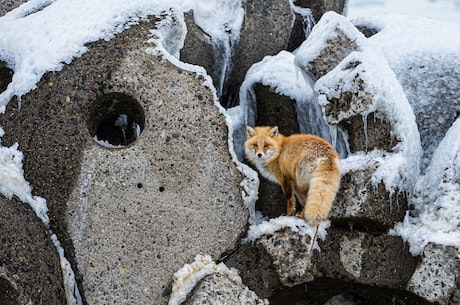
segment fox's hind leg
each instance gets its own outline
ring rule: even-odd
[[[287,201],[287,211],[286,215],[288,216],[292,216],[295,214],[296,210],[296,202],[294,190],[293,185],[291,181],[284,181],[281,185],[285,196]]]
[[[323,220],[327,219],[331,209],[340,185],[340,171],[337,160],[326,159],[319,163],[317,167],[312,174],[308,195],[303,211],[302,211],[304,219],[312,226],[316,226]]]

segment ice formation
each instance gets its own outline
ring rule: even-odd
[[[410,192],[418,176],[421,156],[420,138],[412,109],[409,104],[402,88],[398,82],[393,72],[388,65],[385,58],[372,48],[363,48],[363,51],[355,51],[348,56],[334,69],[315,83],[315,90],[319,93],[318,102],[325,108],[331,98],[338,98],[343,92],[352,92],[357,94],[357,98],[351,102],[351,107],[337,114],[337,117],[327,117],[328,122],[335,124],[345,119],[360,114],[364,119],[371,113],[375,112],[375,119],[387,119],[392,127],[392,135],[398,142],[391,152],[381,151],[367,155],[374,160],[379,162],[378,170],[372,176],[373,185],[377,185],[380,181],[384,182],[387,190],[392,193],[396,190]],[[370,95],[372,100],[367,104],[363,103],[366,98],[359,95],[364,92]],[[364,82],[355,82],[356,78]],[[346,165],[347,159],[341,162]]]
[[[457,119],[435,151],[433,157],[425,175],[420,177],[416,185],[415,193],[411,201],[414,206],[414,211],[406,216],[403,223],[397,224],[391,233],[399,235],[409,242],[410,246],[410,250],[413,255],[420,255],[427,243],[432,242],[457,247],[460,255],[460,136],[460,119]]]

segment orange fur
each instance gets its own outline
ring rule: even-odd
[[[287,199],[287,216],[294,216],[296,209],[296,196],[303,209],[297,216],[303,218],[312,226],[316,226],[323,220],[327,219],[340,184],[340,177],[339,156],[331,144],[324,139],[310,134],[294,134],[287,137],[278,132],[278,127],[253,127],[247,126],[246,133],[245,154],[249,161],[254,164],[262,175],[272,181],[280,184]]]

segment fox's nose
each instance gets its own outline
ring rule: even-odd
[[[263,155],[262,153],[257,153],[257,155],[260,159]]]

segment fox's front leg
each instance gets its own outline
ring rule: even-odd
[[[282,185],[281,185],[285,196],[287,201],[287,216],[294,216],[296,211],[296,202],[294,190],[292,182],[288,181],[284,181]]]

